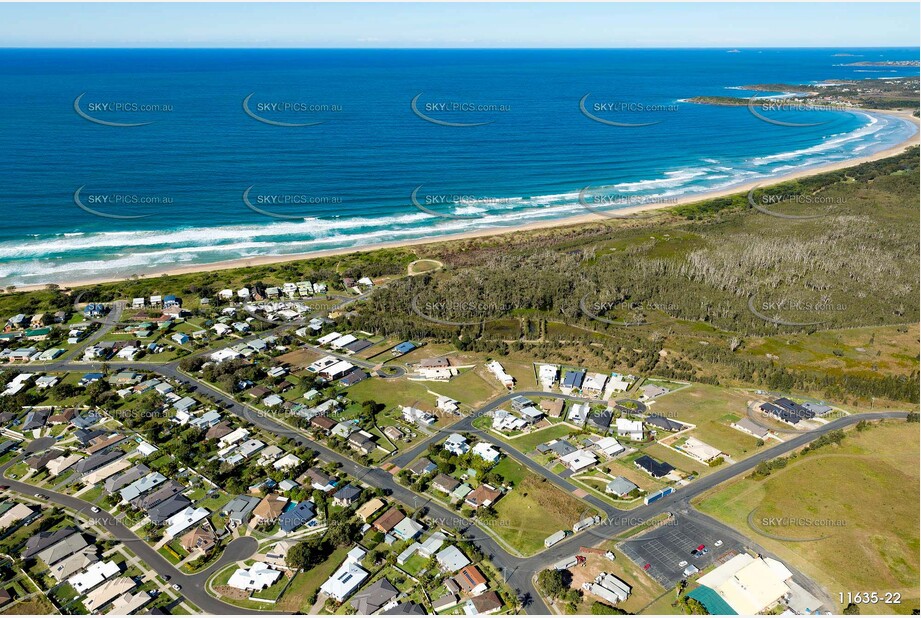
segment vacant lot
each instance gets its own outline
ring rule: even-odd
[[[918,605],[919,563],[918,463],[919,457],[918,425],[890,421],[862,432],[850,431],[841,446],[826,447],[802,457],[763,480],[742,479],[707,495],[700,502],[700,508],[733,526],[816,580],[837,600],[839,592],[870,590],[902,593],[901,605],[861,605],[862,613],[908,613]],[[775,522],[770,518],[804,519],[804,523]],[[784,539],[769,538],[759,531]],[[755,528],[749,527],[749,513]]]
[[[651,407],[651,411],[681,422],[691,423],[697,426],[691,434],[706,443],[719,449],[737,460],[750,456],[758,450],[756,438],[730,427],[730,423],[743,417],[746,412],[746,403],[751,397],[736,390],[700,384],[694,384],[662,398]]]
[[[631,594],[626,601],[617,605],[629,614],[636,614],[665,592],[664,588],[654,580],[645,574],[642,569],[617,550],[613,550],[616,558],[613,562],[602,556],[589,554],[584,566],[574,567],[570,570],[572,574],[571,588],[580,589],[583,582],[593,581],[596,576],[603,572],[610,573],[632,586]],[[607,602],[586,592],[577,613],[582,614],[591,614],[591,608],[593,601]]]
[[[595,513],[586,504],[558,488],[548,481],[532,473],[524,471],[514,489],[496,503],[497,521],[491,528],[500,536],[524,555],[530,555],[536,553],[544,548],[544,540],[558,530],[569,529],[578,520]],[[511,465],[520,467],[517,463],[507,464],[511,459],[507,458],[501,464]]]

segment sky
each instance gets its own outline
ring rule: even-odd
[[[309,48],[509,48],[774,47],[918,47],[920,3],[528,3],[243,3],[0,3],[0,47],[286,47]]]

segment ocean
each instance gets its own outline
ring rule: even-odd
[[[7,99],[0,120],[0,163],[7,195],[0,205],[0,286],[125,277],[226,260],[354,247],[551,220],[648,203],[661,203],[880,151],[911,136],[916,128],[904,119],[847,110],[780,110],[755,114],[747,107],[698,105],[683,100],[695,96],[754,96],[741,86],[768,83],[819,83],[840,79],[881,79],[918,74],[918,67],[854,66],[857,61],[917,60],[918,49],[396,50],[52,50],[0,49],[0,70]]]

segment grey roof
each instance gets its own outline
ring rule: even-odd
[[[762,438],[767,437],[769,430],[759,425],[749,418],[742,418],[735,422],[734,424],[757,437]]]
[[[415,615],[425,615],[426,613],[424,607],[413,602],[401,603],[391,608],[380,613],[380,615],[408,616]]]
[[[38,553],[36,556],[48,565],[52,565],[84,548],[89,544],[84,536],[79,533],[74,533]]]
[[[612,412],[608,410],[602,410],[604,411],[593,412],[588,415],[587,420],[587,424],[588,424],[606,432],[610,426],[612,419]]]
[[[192,504],[190,499],[181,494],[177,494],[161,502],[148,510],[147,514],[151,521],[156,524],[161,524],[177,513],[188,507]]]
[[[293,508],[283,512],[278,518],[278,522],[281,530],[285,532],[292,532],[315,517],[315,507],[312,501],[306,500],[300,502]]]
[[[112,450],[100,452],[78,462],[75,467],[76,474],[85,474],[121,458],[125,453],[117,448]]]
[[[247,519],[254,508],[260,501],[258,497],[241,495],[229,501],[224,507],[222,511],[227,514],[228,518],[233,521],[243,522]]]
[[[27,559],[46,549],[78,531],[73,527],[66,527],[55,531],[49,531],[41,532],[29,538],[26,542],[22,555],[23,559]]]
[[[437,466],[427,458],[423,457],[408,468],[414,474],[419,475],[436,470]]]
[[[625,495],[638,488],[635,484],[623,477],[617,477],[609,482],[606,488],[606,492],[618,495]]]
[[[357,499],[361,493],[361,489],[349,484],[336,492],[332,497],[336,500],[346,500],[351,501]]]
[[[351,606],[356,609],[359,615],[371,615],[400,593],[399,592],[385,577],[378,580],[364,590],[359,592],[354,595],[350,602]]]
[[[682,430],[685,426],[681,423],[672,420],[658,415],[652,415],[645,418],[645,423],[658,427],[667,431],[673,432]]]
[[[549,449],[561,457],[572,453],[578,450],[571,444],[565,440],[558,440],[552,444],[548,445]]]
[[[173,480],[168,480],[164,485],[155,491],[139,497],[130,503],[136,508],[146,511],[170,498],[184,490],[184,486]]]
[[[145,464],[139,464],[125,472],[106,479],[104,486],[105,491],[110,494],[115,492],[149,474],[150,470]]]

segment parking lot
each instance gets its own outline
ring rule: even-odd
[[[683,573],[687,566],[678,566],[683,561],[702,570],[718,561],[722,562],[734,555],[743,551],[743,547],[731,538],[723,537],[721,530],[711,529],[704,520],[697,519],[689,515],[676,514],[674,524],[662,526],[646,534],[621,543],[618,548],[630,559],[642,568],[649,563],[648,574],[667,588],[673,587],[685,577]],[[703,543],[709,551],[705,556],[696,557],[691,555],[691,551]],[[722,545],[717,548],[716,541],[722,541]]]

